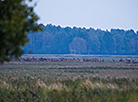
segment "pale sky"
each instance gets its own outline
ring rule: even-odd
[[[40,21],[39,19],[38,23],[43,23],[44,25],[48,24],[59,25],[63,27],[67,26],[72,27],[74,26],[79,27],[84,27],[88,28],[92,27],[93,28],[106,29],[110,30],[112,28],[117,28],[129,30],[127,29],[133,29],[136,31],[138,31],[138,0],[35,0],[37,3],[37,7],[36,5],[35,10],[36,14],[40,17]]]

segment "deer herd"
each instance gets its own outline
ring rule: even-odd
[[[102,62],[106,61],[103,59],[93,58],[94,59],[86,58],[81,59],[79,58],[33,58],[35,57],[30,58],[26,57],[28,58],[23,58],[15,59],[17,58],[12,58],[11,61],[45,61],[49,62],[47,61],[52,62],[58,62],[71,61],[77,61],[90,62]],[[136,60],[134,59],[122,59],[122,58],[118,60],[116,59],[112,59],[109,61],[116,62],[136,62]]]

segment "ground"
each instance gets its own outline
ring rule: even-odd
[[[102,78],[109,77],[116,77],[123,78],[121,77],[132,78],[138,78],[138,63],[134,63],[120,62],[113,62],[109,61],[101,62],[82,62],[84,61],[77,62],[79,61],[73,62],[55,62],[37,61],[11,61],[13,62],[5,63],[2,65],[0,65],[0,71],[2,74],[11,72],[10,73],[18,71],[18,73],[24,73],[21,71],[28,71],[30,74],[35,72],[35,73],[39,73],[44,76],[46,77],[48,74],[53,75],[56,77],[64,77],[62,78],[69,77],[79,77],[80,75],[84,77],[93,77],[98,76]],[[36,71],[37,69],[37,72]]]
[[[103,62],[86,62],[82,61],[58,62],[54,62],[48,61],[50,62],[42,61],[18,61],[4,62],[6,63],[0,65],[0,102],[56,102],[138,102],[138,63],[128,62],[122,62],[116,61],[114,62],[110,60],[106,60]]]

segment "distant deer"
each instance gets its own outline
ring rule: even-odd
[[[113,62],[115,62],[115,59],[112,59]]]
[[[127,59],[126,60],[127,62],[131,62],[131,60]]]
[[[123,62],[124,62],[124,60],[122,58],[118,61]]]
[[[135,59],[132,59],[132,62],[135,62]]]
[[[104,59],[100,59],[100,62],[104,62]]]

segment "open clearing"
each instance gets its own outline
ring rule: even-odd
[[[75,77],[77,78],[81,76],[84,77],[93,77],[98,76],[102,78],[109,77],[116,77],[120,78],[124,77],[129,78],[138,78],[138,63],[116,62],[107,61],[103,62],[82,62],[84,61],[76,62],[53,62],[35,61],[30,62],[24,61],[11,61],[13,62],[5,63],[2,65],[0,65],[0,73],[2,74],[7,73],[7,75],[10,71],[10,73],[15,72],[21,73],[22,76],[26,71],[31,74],[34,73],[38,75],[39,77],[39,74],[45,76],[45,77],[50,75],[53,76],[62,78],[71,77]]]
[[[116,61],[114,62],[110,60],[107,59],[103,62],[92,62],[76,61],[64,62],[30,61],[12,61],[8,63],[6,61],[4,64],[0,65],[0,102],[118,102],[138,102],[138,63],[128,62],[122,62]]]

